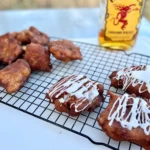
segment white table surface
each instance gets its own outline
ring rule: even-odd
[[[98,145],[93,144],[88,140],[80,136],[48,123],[14,109],[0,103],[0,149],[5,150],[107,150],[109,149]],[[39,20],[36,22],[34,20],[37,16],[30,16],[31,12],[21,12],[26,19],[24,23],[22,17],[16,12],[13,14],[9,12],[0,12],[0,16],[3,20],[0,25],[0,34],[9,31],[13,31],[18,28],[21,29],[25,27],[31,25],[27,22],[30,21],[35,25],[38,26],[44,30],[48,32],[48,26],[45,25],[46,21],[42,24]],[[150,55],[150,30],[148,26],[150,24],[146,21],[144,21],[144,25],[141,27],[143,28],[140,32],[140,36],[136,45],[132,50],[128,51],[129,53],[134,52],[143,54]],[[72,32],[67,30],[68,33],[63,37],[72,38],[79,38],[73,40],[81,41],[89,43],[97,44],[97,38],[92,38],[95,34],[84,32],[87,34],[82,34],[84,38],[81,39],[82,36],[80,34],[71,34],[69,37],[69,32]],[[87,31],[92,23],[86,22],[87,26],[88,26]],[[55,34],[52,35],[58,36],[59,31]],[[76,11],[73,11],[74,15],[76,15]],[[13,21],[18,23],[11,24]],[[88,12],[82,11],[84,14]],[[84,18],[81,15],[80,19]],[[97,29],[93,31],[96,33]],[[45,10],[43,13],[46,14]],[[33,14],[36,12],[32,12]]]

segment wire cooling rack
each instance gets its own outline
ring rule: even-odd
[[[93,143],[99,145],[103,145],[110,148],[114,150],[141,150],[142,148],[135,144],[127,142],[121,142],[115,141],[110,138],[104,133],[100,127],[97,122],[97,118],[101,112],[105,109],[109,102],[109,98],[106,94],[108,90],[112,91],[119,94],[125,93],[121,90],[110,87],[110,81],[108,77],[112,71],[120,69],[128,66],[135,65],[146,64],[150,64],[150,57],[142,55],[136,54],[128,55],[124,52],[120,51],[115,52],[113,51],[105,51],[100,47],[96,45],[89,44],[78,42],[73,42],[80,47],[83,57],[83,61],[76,61],[67,63],[63,63],[59,61],[52,57],[52,61],[53,69],[50,73],[44,72],[32,72],[30,79],[26,82],[24,86],[21,90],[16,93],[10,95],[6,93],[6,92],[2,87],[0,90],[1,103],[5,104],[43,120],[58,126],[87,138]],[[87,76],[93,80],[97,81],[104,85],[104,93],[105,101],[98,108],[93,111],[95,112],[87,113],[83,113],[77,117],[71,117],[65,113],[61,113],[55,110],[54,105],[49,103],[48,99],[45,99],[45,95],[49,88],[53,85],[60,79],[64,76],[70,75],[72,74],[82,74]],[[57,40],[57,38],[53,38],[53,40]]]

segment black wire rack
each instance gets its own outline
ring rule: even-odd
[[[0,102],[14,108],[38,118],[45,121],[65,129],[82,136],[90,140],[93,144],[102,145],[114,150],[142,150],[142,148],[134,143],[114,141],[105,134],[100,127],[97,122],[97,118],[102,111],[106,108],[109,102],[109,98],[106,94],[108,90],[112,91],[119,94],[125,93],[121,90],[110,87],[110,81],[108,77],[112,71],[120,69],[128,66],[135,65],[146,64],[150,64],[150,57],[138,54],[133,54],[129,55],[124,52],[120,51],[109,51],[103,50],[100,46],[96,45],[79,42],[73,42],[80,47],[83,57],[83,61],[75,61],[67,63],[63,63],[59,61],[52,57],[51,60],[54,69],[50,72],[33,72],[30,78],[21,89],[17,92],[11,95],[6,93],[5,89],[0,88],[0,94],[1,100]],[[61,113],[55,110],[54,105],[49,103],[48,99],[45,98],[45,95],[51,86],[55,84],[58,80],[64,76],[70,75],[72,74],[82,74],[87,76],[91,79],[100,82],[104,87],[104,94],[105,100],[94,112],[88,113],[83,113],[77,117],[72,117],[65,113]],[[52,38],[52,40],[56,40],[59,38]]]

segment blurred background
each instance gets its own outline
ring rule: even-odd
[[[88,7],[90,8],[95,7],[99,7],[100,1],[101,0],[60,0],[62,1],[58,0],[1,0],[0,10],[11,9],[25,9],[42,8],[79,8]],[[150,18],[150,10],[149,12],[150,4],[150,0],[147,0],[145,7],[144,14],[149,20]]]
[[[31,26],[35,26],[35,27],[51,36],[64,38],[69,39],[92,38],[97,38],[99,33],[100,25],[100,5],[102,0],[1,0],[0,9],[0,16],[1,20],[0,27],[0,34],[3,34],[7,32],[21,31],[21,30],[29,28]],[[147,0],[143,14],[147,19],[143,18],[141,27],[140,34],[144,36],[150,36],[150,21],[147,20],[148,19],[150,20],[150,10],[149,12],[150,4],[150,0]]]

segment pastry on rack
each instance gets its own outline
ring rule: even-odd
[[[30,75],[31,71],[29,64],[23,59],[18,59],[17,61],[7,66],[1,70],[0,71],[0,86],[4,87],[6,89],[7,93],[12,93],[18,91],[28,79]]]
[[[107,107],[100,115],[98,119],[99,124],[102,128],[105,133],[111,138],[118,141],[129,141],[137,144],[143,147],[147,150],[150,150],[150,104],[148,101],[141,98],[135,97],[135,95],[131,95],[125,94],[123,96],[119,96],[111,92],[107,92],[110,96],[110,102]]]
[[[53,103],[54,103],[56,110],[61,112],[65,112],[72,116],[77,116],[82,112],[88,111],[90,112],[97,108],[103,100],[103,86],[99,83],[95,81],[92,81],[85,76],[81,75],[73,75],[62,78],[60,81],[59,81],[53,86],[50,89],[46,96],[52,104]]]
[[[71,41],[65,40],[57,40],[59,41],[55,41],[49,42],[49,50],[56,59],[61,60],[59,61],[67,62],[75,60],[82,60],[82,55],[80,51],[80,48],[74,45]]]
[[[44,33],[40,31],[34,27],[30,27],[28,30],[24,30],[21,32],[14,32],[13,34],[14,36],[18,41],[21,45],[25,45],[31,43],[31,42],[43,45],[45,46],[48,45],[49,39],[48,35],[47,35]]]
[[[4,63],[5,64],[10,64],[14,61],[22,54],[22,50],[20,46],[19,44],[18,46],[17,40],[11,35],[13,34],[7,33],[1,36],[0,37],[0,61]]]
[[[24,58],[30,65],[32,71],[45,71],[49,72],[50,71],[52,67],[50,61],[50,54],[48,50],[43,46],[39,44],[32,43],[26,46],[26,48]]]
[[[141,65],[137,66],[132,66],[128,68],[120,69],[122,70],[112,72],[112,74],[110,76],[111,82],[111,86],[114,86],[116,88],[121,88],[126,91],[130,94],[134,94],[138,96],[140,96],[144,98],[150,98],[150,66],[146,65]]]
[[[29,31],[28,30],[24,30],[20,32],[16,32],[12,33],[14,37],[18,42],[18,44],[23,45],[29,44],[31,42],[30,37],[29,39],[27,35]]]

